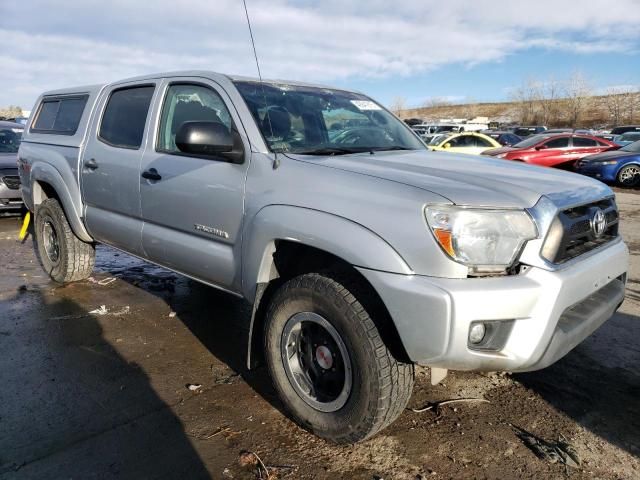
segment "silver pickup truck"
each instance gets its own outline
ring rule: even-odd
[[[415,364],[430,366],[432,384],[442,380],[449,369],[476,371],[529,371],[546,367],[566,354],[612,315],[623,301],[629,253],[618,232],[618,211],[612,191],[602,183],[575,174],[491,158],[430,152],[411,130],[379,104],[361,93],[293,82],[266,81],[195,71],[144,76],[114,83],[45,92],[37,101],[20,147],[18,161],[25,203],[35,215],[35,248],[45,270],[57,283],[86,279],[92,271],[96,243],[106,244],[243,298],[253,305],[247,360],[250,368],[264,360],[283,403],[300,424],[322,437],[345,444],[365,439],[391,423],[404,409],[412,392]]]

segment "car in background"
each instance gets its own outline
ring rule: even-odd
[[[428,146],[432,151],[443,151],[461,153],[474,154],[478,155],[489,149],[500,147],[500,144],[492,138],[484,134],[473,132],[464,132],[462,133],[448,135],[442,138],[438,138],[430,142]]]
[[[509,131],[487,130],[479,132],[490,137],[496,141],[503,146],[511,146],[522,141],[522,138]]]
[[[0,121],[0,211],[19,209],[23,208],[22,196],[20,186],[20,180],[17,161],[18,157],[17,155],[23,132],[24,126],[14,122]]]
[[[544,126],[520,126],[513,129],[513,133],[523,138],[533,135],[539,134],[545,132],[548,128]]]
[[[576,172],[586,175],[607,183],[616,184],[625,187],[635,187],[640,185],[640,140],[627,145],[617,150],[603,152],[599,154],[588,156],[579,161],[576,166]]]
[[[617,148],[615,144],[606,140],[592,136],[572,134],[539,134],[525,139],[521,142],[511,147],[505,147],[484,151],[484,155],[524,162],[536,165],[568,169],[573,169],[575,162],[586,156]]]
[[[624,126],[620,126],[612,128],[610,133],[613,135],[621,135],[628,132],[640,132],[640,125],[626,125]]]
[[[616,144],[622,147],[630,144],[640,140],[640,131],[638,132],[628,132],[620,135],[616,135],[612,141]]]

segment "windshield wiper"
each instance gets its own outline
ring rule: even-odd
[[[357,153],[367,152],[371,150],[367,148],[365,149],[357,148],[359,149],[354,149],[338,147],[323,147],[321,148],[289,152],[293,154],[310,155],[343,155]]]
[[[368,150],[375,151],[382,151],[403,150],[416,150],[413,148],[411,148],[398,145],[394,145],[390,146],[380,147],[375,147]]]

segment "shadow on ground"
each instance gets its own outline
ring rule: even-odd
[[[640,456],[640,359],[640,350],[637,341],[640,335],[640,317],[623,313],[618,313],[584,342],[557,363],[543,370],[513,376],[520,382],[537,393],[549,403],[587,429],[636,456]]]
[[[169,478],[211,478],[185,432],[183,426],[172,410],[156,393],[146,374],[137,364],[128,362],[103,336],[103,330],[97,318],[87,314],[86,309],[66,297],[64,289],[45,283],[40,287],[31,285],[20,287],[12,298],[5,289],[0,301],[0,370],[2,377],[0,392],[0,478],[145,478],[161,476]]]

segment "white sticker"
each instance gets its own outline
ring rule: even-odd
[[[23,129],[12,128],[11,130],[15,133],[22,133],[23,131]]]
[[[360,110],[381,110],[381,107],[372,101],[368,100],[351,100],[351,103],[355,106]]]

